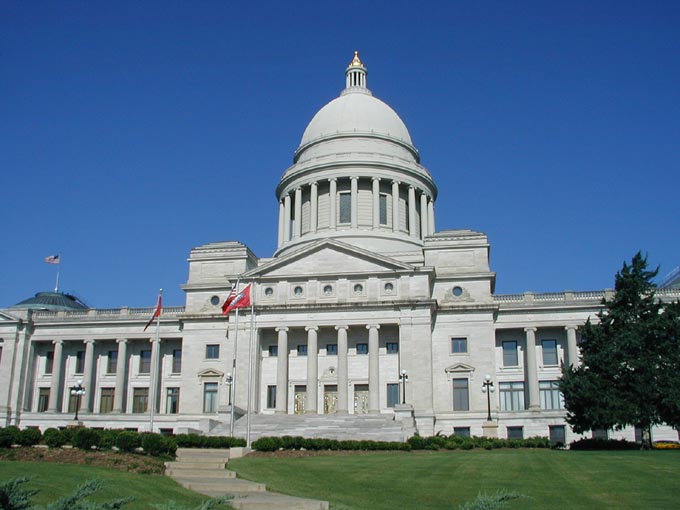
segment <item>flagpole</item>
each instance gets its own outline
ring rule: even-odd
[[[56,256],[58,257],[57,271],[55,287],[54,293],[58,293],[59,283],[60,270],[61,262],[61,255],[60,253]]]
[[[254,321],[255,314],[254,309],[254,294],[255,282],[253,279],[251,290],[251,306],[250,329],[249,347],[248,370],[247,406],[246,417],[247,428],[246,437],[246,447],[250,449],[251,443],[251,398],[253,382],[252,380],[253,370],[252,366],[253,352],[253,343]]]
[[[235,398],[236,394],[235,391],[237,378],[236,375],[237,342],[238,340],[238,330],[239,308],[236,308],[235,323],[235,327],[234,344],[233,351],[232,374],[232,383],[230,388],[231,396],[230,423],[230,436],[233,437],[234,435],[234,416]]]
[[[154,415],[156,403],[156,390],[159,352],[160,340],[159,341],[161,311],[157,318],[156,330],[154,343],[152,346],[152,353],[150,381],[150,406],[149,404],[150,412],[150,432],[153,432],[154,419]],[[162,289],[159,289],[159,303],[162,295]]]

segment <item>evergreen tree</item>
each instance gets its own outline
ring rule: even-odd
[[[653,279],[659,270],[648,270],[646,258],[639,253],[615,275],[615,296],[610,300],[603,299],[603,310],[597,314],[598,322],[587,321],[580,329],[581,366],[563,367],[560,389],[564,396],[568,422],[577,433],[598,429],[620,429],[626,426],[637,426],[643,431],[643,448],[651,447],[650,427],[664,423],[680,428],[680,303],[661,303],[655,296]]]

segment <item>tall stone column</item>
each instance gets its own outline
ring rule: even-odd
[[[93,377],[92,377],[94,362],[94,340],[90,339],[84,341],[85,347],[84,374],[83,372],[83,384],[85,392],[80,402],[80,412],[91,412],[92,408],[92,403],[94,391],[93,390]]]
[[[408,191],[408,200],[409,234],[412,237],[417,237],[416,218],[416,204],[415,189],[413,186],[409,186]]]
[[[569,364],[575,367],[579,367],[579,352],[576,335],[577,327],[575,326],[566,326],[565,329],[567,332],[567,350],[568,360]]]
[[[428,235],[433,235],[435,232],[435,222],[434,211],[433,198],[429,198],[427,206],[428,212]]]
[[[285,209],[284,202],[282,199],[279,203],[279,212],[278,235],[278,242],[277,246],[280,248],[284,241],[284,229]]]
[[[372,180],[373,219],[373,229],[378,229],[380,226],[380,178],[374,177]]]
[[[307,400],[305,409],[308,414],[317,414],[318,404],[318,327],[314,326],[306,327],[307,333],[307,375],[306,394]]]
[[[160,339],[157,340],[154,338],[150,340],[152,347],[150,373],[149,405],[154,407],[153,408],[154,415],[159,412],[159,388],[161,379],[160,360]]]
[[[332,177],[329,181],[329,230],[336,230],[337,211],[336,213],[337,199],[337,179]]]
[[[427,196],[425,192],[422,192],[420,196],[420,209],[421,231],[421,238],[425,238],[428,234],[428,230],[429,226],[428,224],[427,203]]]
[[[123,413],[124,397],[127,392],[126,376],[127,368],[127,339],[117,339],[118,348],[116,372],[116,385],[114,393],[113,413]]]
[[[293,236],[298,239],[302,233],[302,189],[298,187],[295,191],[294,215],[294,231]]]
[[[369,369],[368,373],[369,391],[369,413],[380,413],[380,401],[379,397],[380,393],[379,364],[379,325],[366,325],[369,332],[369,343],[368,347],[369,353]]]
[[[537,329],[535,328],[525,328],[526,338],[526,345],[527,353],[526,358],[527,362],[526,371],[526,379],[528,388],[529,404],[529,410],[540,410],[538,379],[536,353],[536,340],[535,336]]]
[[[310,233],[316,233],[318,226],[317,227],[318,220],[318,183],[314,182],[310,186]]]
[[[276,407],[275,412],[285,414],[288,408],[288,369],[288,327],[282,327],[275,330],[278,332],[278,349],[277,366]]]
[[[290,227],[291,219],[291,198],[289,194],[286,194],[284,198],[284,223],[283,227],[284,233],[284,243],[289,241],[291,237]]]
[[[400,220],[399,211],[399,181],[394,180],[396,181],[392,181],[392,229],[395,233],[399,231],[399,218]]]
[[[351,203],[351,228],[355,230],[358,226],[358,177],[350,177]]]
[[[348,339],[348,326],[336,326],[337,334],[337,353],[338,358],[337,377],[338,388],[337,399],[336,412],[342,414],[348,414]]]
[[[53,342],[54,346],[54,354],[51,384],[49,402],[48,412],[62,412],[59,407],[62,387],[62,374],[63,340],[58,340]]]

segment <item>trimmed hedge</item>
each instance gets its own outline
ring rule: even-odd
[[[624,440],[585,438],[570,443],[569,448],[571,450],[639,450],[642,446],[638,443]]]
[[[444,449],[453,450],[460,449],[464,450],[477,449],[521,448],[551,448],[550,440],[546,437],[537,436],[525,439],[509,439],[482,437],[475,436],[467,437],[454,434],[450,436],[439,435],[429,437],[413,436],[407,440],[413,450],[435,450]]]
[[[252,443],[253,449],[260,451],[295,450],[337,450],[360,451],[375,451],[398,450],[407,451],[412,448],[408,443],[380,441],[356,440],[338,440],[318,438],[305,438],[298,436],[283,436],[281,437],[261,437]]]
[[[0,428],[0,448],[10,448],[12,445],[17,443],[19,435],[21,432],[19,428],[15,426],[8,426],[10,427]]]
[[[115,445],[118,450],[121,451],[130,453],[135,451],[138,448],[142,446],[141,437],[139,433],[135,431],[122,430],[116,435],[115,440]]]
[[[58,448],[62,446],[66,443],[66,438],[64,434],[61,430],[54,428],[47,428],[44,433],[42,437],[45,444],[51,448]]]
[[[79,427],[74,430],[71,440],[71,443],[73,447],[84,450],[90,450],[94,447],[99,447],[101,436],[100,432],[101,431],[84,427]]]
[[[177,434],[179,435],[172,436],[176,443],[177,447],[188,448],[221,448],[242,447],[246,447],[246,442],[244,439],[227,436],[207,436],[195,434]]]
[[[17,438],[17,443],[22,446],[32,446],[36,445],[40,443],[42,438],[42,434],[39,429],[35,428],[27,428],[20,431]]]

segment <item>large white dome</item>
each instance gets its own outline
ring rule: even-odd
[[[344,94],[325,105],[313,118],[304,132],[300,145],[302,147],[318,139],[338,134],[361,133],[382,135],[399,140],[407,144],[412,145],[411,137],[404,123],[392,108],[380,100],[364,91],[352,91]]]

